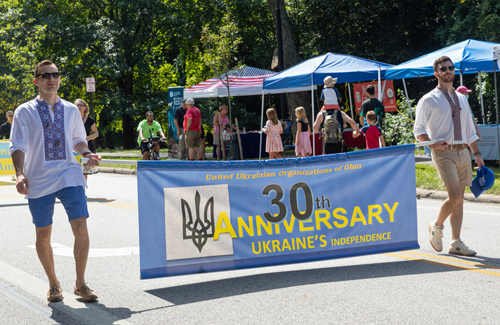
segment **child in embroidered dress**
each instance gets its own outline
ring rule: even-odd
[[[310,142],[310,136],[311,132],[308,119],[307,120],[306,113],[304,107],[296,107],[295,114],[297,118],[297,130],[295,142],[295,152],[298,157],[306,157],[312,155],[312,150]]]
[[[282,124],[278,120],[276,111],[272,108],[269,108],[266,112],[268,119],[265,128],[264,133],[267,134],[266,145],[266,150],[269,154],[269,159],[278,158],[282,158],[279,152],[283,151],[283,147],[281,138],[280,134],[284,133],[283,132]]]

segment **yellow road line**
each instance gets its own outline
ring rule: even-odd
[[[114,203],[102,202],[104,203],[96,202],[86,202],[89,204],[97,205],[101,206],[105,206],[116,207],[130,209],[135,210],[139,209],[137,207],[129,206]]]
[[[11,194],[0,194],[0,196],[5,197],[20,198],[24,198],[24,195],[18,194],[19,195]]]
[[[454,262],[459,263],[477,266],[489,268],[494,269],[499,269],[500,271],[500,267],[493,266],[484,264],[481,263],[468,261],[459,259],[446,257],[442,256],[437,256],[418,252],[410,251],[404,251],[404,253],[411,254],[419,256],[423,256],[438,259]]]
[[[462,270],[470,271],[478,273],[496,276],[500,277],[500,273],[489,271],[473,268],[444,263],[429,260],[415,257],[411,256],[407,256],[393,253],[384,253],[384,255],[415,261],[423,262],[425,263],[443,266],[454,268]]]

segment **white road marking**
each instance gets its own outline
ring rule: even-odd
[[[120,324],[127,325],[132,323],[120,319],[103,309],[99,303],[84,303],[77,300],[78,297],[73,295],[71,290],[64,291],[64,301],[52,304],[51,308],[58,311],[63,314],[68,314],[81,320],[85,323],[98,324]],[[31,296],[38,297],[44,297],[49,288],[48,282],[39,279],[19,269],[0,261],[0,278],[20,288]]]
[[[113,257],[118,256],[139,255],[139,246],[135,247],[113,248],[91,248],[89,251],[89,257]],[[69,247],[58,243],[53,242],[51,243],[53,250],[53,254],[59,256],[69,257],[73,257],[73,247]],[[36,249],[36,245],[30,245],[27,247],[31,248]]]
[[[58,324],[52,317],[52,311],[39,305],[32,301],[28,298],[20,294],[16,291],[9,285],[8,285],[0,281],[0,291],[6,296],[17,303],[34,312],[39,315],[40,315],[48,321],[52,322],[54,324]]]
[[[464,215],[469,214],[478,214],[496,216],[500,216],[500,213],[483,212],[475,210],[475,211],[464,210]],[[418,206],[417,209],[423,209],[434,210],[439,211],[441,207],[434,207]]]

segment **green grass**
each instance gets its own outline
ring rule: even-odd
[[[418,188],[426,189],[431,190],[440,190],[444,192],[445,188],[435,169],[433,165],[420,164],[416,164],[416,184]],[[493,171],[495,175],[495,182],[492,188],[484,193],[489,194],[493,194],[500,195],[500,168],[488,167]],[[469,188],[467,187],[465,193],[471,193]],[[473,169],[473,176],[474,178],[477,172]]]
[[[113,153],[132,154],[136,153],[140,154],[140,150],[139,148],[133,149],[102,149],[100,148],[96,150],[98,155],[99,154]],[[205,152],[208,153],[212,153],[214,149],[213,148],[212,146],[208,147],[207,145],[205,148]],[[161,149],[161,152],[168,152],[168,147],[167,149],[166,147]]]

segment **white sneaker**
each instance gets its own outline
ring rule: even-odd
[[[466,256],[473,256],[477,254],[474,250],[470,249],[461,239],[458,239],[451,242],[449,250],[449,254],[452,254]]]
[[[430,242],[431,246],[437,251],[440,252],[443,250],[443,246],[442,242],[444,225],[442,226],[437,226],[436,222],[431,222],[429,226]]]

